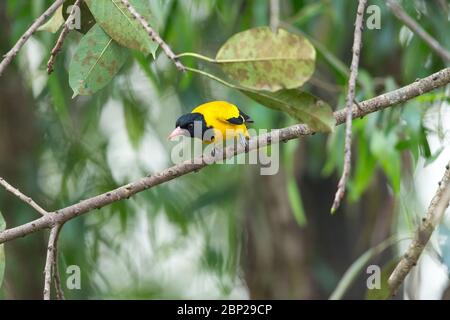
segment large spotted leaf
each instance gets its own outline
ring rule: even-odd
[[[152,41],[140,23],[130,13],[120,0],[85,0],[96,21],[104,30],[108,35],[120,44],[128,48],[140,51],[146,54],[151,53],[154,57],[158,45]],[[152,15],[148,0],[129,0],[130,4],[140,13],[151,26],[154,26]]]
[[[290,89],[300,87],[313,75],[316,55],[315,49],[307,39],[299,35],[293,34],[283,29],[279,29],[276,34],[268,27],[259,27],[238,33],[233,36],[221,47],[216,56],[216,59],[226,74],[242,86],[257,90],[277,91],[281,89]]]
[[[298,121],[309,125],[314,131],[328,132],[333,131],[335,126],[335,119],[331,107],[327,104],[309,93],[301,91],[297,89],[287,89],[276,92],[260,91],[241,89],[242,92],[254,100],[269,108],[285,112]]]
[[[105,33],[100,26],[96,24],[84,35],[77,47],[69,68],[69,83],[74,92],[74,96],[78,95],[90,95],[94,93],[105,86],[119,70],[121,68],[129,54],[129,50],[121,46]]]
[[[4,278],[5,264],[5,260],[4,245],[2,244],[0,244],[0,287],[2,286],[3,278]],[[6,223],[0,211],[0,232],[6,229]]]

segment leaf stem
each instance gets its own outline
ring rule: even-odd
[[[207,72],[194,68],[189,67],[185,67],[186,70],[203,75],[220,83],[224,85],[233,89],[237,89],[239,90],[242,89],[238,86],[228,82],[213,75]]]
[[[210,58],[206,56],[196,53],[192,52],[186,52],[176,55],[177,58],[185,57],[187,56],[197,58],[201,60],[206,61],[212,63],[216,63],[218,62],[216,59]]]
[[[217,64],[235,63],[250,62],[254,62],[275,61],[279,61],[294,60],[293,58],[274,57],[252,58],[247,58],[225,59],[214,59],[197,53],[191,52],[186,52],[177,55],[176,58],[187,57],[187,56],[197,58],[204,61]],[[295,60],[302,60],[302,58],[296,58]],[[303,60],[309,60],[309,58],[303,58]]]

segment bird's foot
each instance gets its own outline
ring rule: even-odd
[[[239,135],[241,145],[243,146],[246,153],[250,152],[249,151],[249,138],[242,136],[244,135]]]

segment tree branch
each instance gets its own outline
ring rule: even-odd
[[[156,31],[152,29],[148,23],[136,10],[129,2],[128,0],[121,0],[122,4],[126,6],[129,11],[134,18],[139,21],[150,37],[152,41],[156,42],[161,48],[169,59],[172,60],[178,69],[180,71],[185,72],[185,66],[180,62],[178,58],[173,52],[169,46],[165,43]]]
[[[446,209],[449,205],[450,197],[450,162],[446,167],[444,175],[441,181],[440,181],[438,189],[430,204],[426,215],[422,220],[416,232],[415,237],[404,255],[388,279],[388,283],[392,294],[395,294],[402,283],[411,270],[417,263],[433,232],[440,222],[444,214]]]
[[[38,231],[72,219],[83,214],[121,200],[127,199],[136,194],[145,190],[187,174],[199,170],[220,159],[233,157],[246,151],[242,143],[235,146],[230,146],[216,152],[215,156],[205,155],[170,167],[158,173],[141,178],[136,181],[105,193],[82,201],[78,203],[56,211],[55,214],[48,214],[43,217],[17,227],[8,229],[0,233],[0,244]],[[444,86],[450,83],[450,68],[446,68],[425,78],[417,80],[413,83],[398,89],[359,103],[360,107],[353,105],[352,110],[352,118],[358,118],[409,100],[430,91]],[[274,130],[272,132],[251,138],[248,143],[248,151],[257,149],[281,141],[287,141],[315,133],[310,127],[304,124],[298,124],[286,128]],[[337,125],[344,123],[346,116],[346,109],[334,112]]]
[[[61,50],[64,41],[70,30],[69,27],[70,23],[74,20],[76,12],[76,8],[80,8],[80,5],[83,0],[76,0],[68,17],[65,22],[62,30],[53,49],[52,49],[50,57],[47,63],[47,72],[49,75],[53,72],[53,68],[56,58],[56,57]]]
[[[350,75],[348,85],[348,89],[345,107],[347,109],[346,124],[345,149],[343,173],[338,183],[338,187],[333,204],[331,208],[331,213],[334,213],[338,208],[344,196],[347,182],[350,174],[351,164],[352,125],[352,115],[351,108],[355,99],[355,85],[357,77],[361,45],[362,32],[363,28],[364,12],[367,0],[359,0],[356,17],[352,53],[352,60],[350,68]]]
[[[395,0],[386,0],[387,3],[396,17],[401,21],[418,36],[433,50],[443,59],[447,62],[450,62],[450,52],[440,45],[440,43],[435,39],[427,32],[412,18],[404,10]]]
[[[22,47],[31,36],[47,19],[49,17],[62,5],[65,0],[57,0],[40,16],[36,20],[27,30],[21,37],[14,46],[8,53],[4,55],[4,59],[0,62],[0,77],[6,68],[11,62],[18,53]]]
[[[1,185],[8,191],[30,206],[34,209],[40,214],[45,216],[48,212],[41,207],[35,202],[34,203],[33,199],[27,196],[22,193],[16,188],[11,185],[5,180],[1,177],[0,178],[0,185]]]
[[[54,267],[57,262],[57,243],[59,234],[63,224],[56,224],[51,230],[49,238],[47,250],[46,263],[44,269],[44,287],[43,296],[44,300],[51,300],[51,285],[54,274],[56,277],[55,269]]]

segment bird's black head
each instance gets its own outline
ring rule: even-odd
[[[169,137],[170,138],[181,135],[184,135],[197,138],[202,139],[204,134],[208,130],[204,116],[200,113],[189,113],[184,115],[183,115],[177,119],[175,127],[176,128]]]

